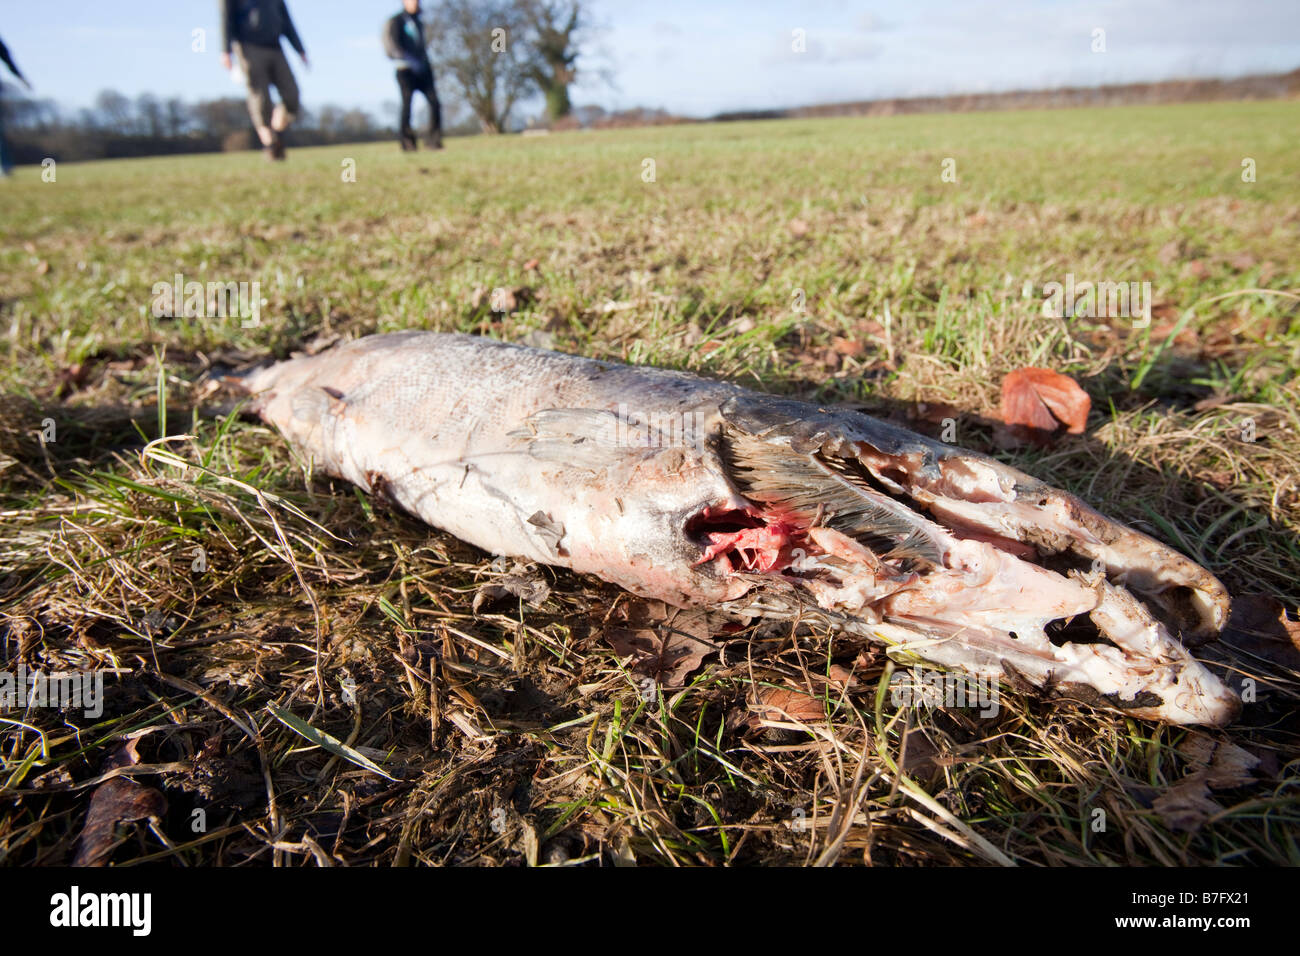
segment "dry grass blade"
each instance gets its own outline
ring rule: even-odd
[[[305,721],[283,708],[270,704],[267,708],[275,718],[295,732],[338,757],[394,782],[397,780],[367,757],[328,734],[313,727]]]

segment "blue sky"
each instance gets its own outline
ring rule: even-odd
[[[591,7],[605,28],[598,49],[613,83],[595,79],[580,83],[574,101],[614,108],[643,105],[701,117],[723,110],[786,106],[882,97],[1124,82],[1194,75],[1226,76],[1300,68],[1300,2],[1285,0],[918,0],[890,3],[823,0],[592,0]],[[218,66],[217,0],[64,0],[60,1],[0,0],[0,32],[39,94],[73,107],[88,105],[102,88],[196,99],[241,92]],[[377,40],[381,22],[399,7],[399,0],[288,0],[313,65],[299,76],[306,104],[329,102],[375,110],[395,99],[395,85]],[[207,53],[191,51],[193,30],[207,29]],[[1091,52],[1095,29],[1105,30],[1105,53]],[[794,30],[805,30],[805,52],[793,51]]]

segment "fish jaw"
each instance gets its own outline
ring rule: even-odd
[[[1215,635],[1227,618],[1228,594],[1210,572],[1158,542],[1099,514],[1074,496],[982,455],[948,446],[861,414],[768,396],[680,373],[618,365],[463,336],[411,332],[374,336],[257,371],[244,382],[258,411],[317,467],[388,497],[419,518],[488,551],[574,569],[678,606],[716,607],[738,617],[822,618],[834,627],[892,645],[902,653],[980,676],[1016,680],[1140,717],[1176,723],[1223,725],[1241,708],[1237,696],[1187,651],[1179,638]],[[690,421],[685,432],[662,423]]]

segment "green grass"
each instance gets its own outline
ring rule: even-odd
[[[124,827],[113,861],[355,863],[572,861],[1120,864],[1297,863],[1295,670],[1228,650],[1222,664],[1259,680],[1261,700],[1228,732],[1176,731],[1006,689],[999,717],[953,708],[894,709],[882,691],[891,665],[875,650],[823,634],[760,629],[716,636],[726,652],[650,704],[600,633],[618,590],[545,569],[552,593],[543,604],[470,611],[476,586],[501,573],[484,554],[299,467],[276,434],[216,407],[204,373],[342,337],[413,327],[469,331],[602,357],[690,369],[820,401],[849,402],[930,430],[918,401],[954,406],[960,444],[991,451],[1179,548],[1221,575],[1232,591],[1300,601],[1300,193],[1300,102],[725,124],[455,141],[441,154],[402,155],[394,143],[293,151],[282,166],[249,154],[59,165],[55,183],[28,167],[0,186],[0,622],[4,658],[46,668],[116,668],[102,720],[34,710],[0,726],[0,860],[56,864],[70,859],[102,761],[134,731],[142,764],[133,780],[163,789],[171,808],[157,824]],[[1075,376],[1094,397],[1088,433],[1044,449],[996,449],[991,430],[1004,374],[1038,364]],[[1263,761],[1247,781],[1212,792],[1222,811],[1184,832],[1155,803],[1197,767],[1186,747],[1203,737],[1242,747]],[[1042,287],[1075,279],[1152,283],[1152,328],[1123,319],[1045,317]],[[196,282],[260,282],[261,321],[153,317],[153,287],[179,273]],[[826,706],[818,733],[742,727],[757,692],[769,686],[798,690]],[[493,313],[492,290],[511,289],[517,310]],[[855,672],[847,691],[825,679],[832,665]],[[192,831],[192,810],[208,811],[206,832]],[[1242,159],[1254,159],[1256,182],[1242,181]],[[36,439],[49,418],[57,440]]]

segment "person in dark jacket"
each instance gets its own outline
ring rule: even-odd
[[[222,66],[229,71],[233,50],[246,77],[250,116],[269,159],[278,160],[286,158],[282,134],[296,117],[300,109],[299,89],[288,61],[281,47],[280,38],[285,37],[297,52],[305,66],[309,65],[307,55],[291,18],[284,0],[222,0]],[[270,89],[274,85],[282,102],[273,105]]]
[[[4,133],[3,118],[3,104],[0,104],[0,176],[9,176],[13,166],[12,159]],[[0,39],[0,60],[8,69],[28,90],[32,88],[15,63],[6,45]]]
[[[432,67],[428,57],[421,15],[420,0],[403,0],[404,10],[388,20],[383,33],[384,47],[390,59],[396,62],[396,73],[401,95],[400,133],[402,150],[418,149],[415,135],[410,124],[413,97],[417,92],[424,95],[430,107],[430,126],[427,141],[430,148],[443,149],[441,131],[441,110],[434,82]]]

